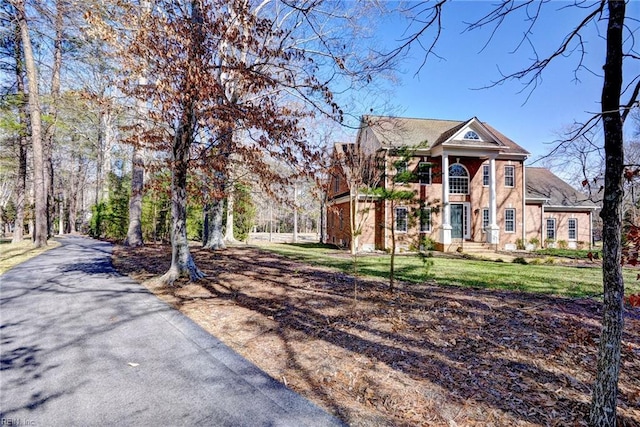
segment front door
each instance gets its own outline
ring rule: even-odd
[[[450,221],[452,229],[452,233],[451,237],[454,239],[469,239],[470,235],[469,230],[470,226],[469,221],[469,210],[470,208],[469,203],[452,203],[450,206]]]
[[[450,219],[452,230],[451,238],[456,239],[462,239],[464,230],[463,229],[463,223],[464,225],[463,216],[463,204],[450,204]]]

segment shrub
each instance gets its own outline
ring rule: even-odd
[[[559,240],[557,243],[559,249],[567,249],[568,247],[568,242],[565,240]]]
[[[512,262],[515,263],[525,265],[529,264],[528,263],[526,259],[522,257],[515,257]]]
[[[538,238],[534,237],[529,240],[529,243],[534,246],[534,250],[535,249],[539,246],[540,242],[540,240]]]
[[[128,216],[129,189],[130,185],[128,177],[120,177],[111,172],[108,176],[109,197],[106,201],[102,201],[92,207],[92,215],[89,226],[89,234],[93,237],[104,237],[119,240],[123,240],[127,235],[129,219]]]
[[[247,241],[254,224],[257,213],[257,209],[252,199],[250,185],[240,182],[235,184],[234,189],[234,237],[240,241]]]
[[[552,257],[547,257],[544,262],[546,264],[553,264],[555,263],[555,259]]]
[[[516,241],[516,248],[519,250],[524,250],[525,248],[525,243],[524,239],[518,238]]]
[[[434,250],[436,246],[436,242],[430,237],[426,236],[423,236],[419,241],[419,250],[424,252],[425,251],[430,251]]]
[[[106,204],[103,202],[101,202],[92,206],[91,209],[92,213],[89,225],[89,234],[91,237],[98,238],[102,236],[103,231],[103,227],[104,213],[106,209]]]

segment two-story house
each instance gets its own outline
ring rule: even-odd
[[[427,237],[442,251],[452,251],[464,246],[465,242],[481,242],[502,250],[512,250],[532,242],[548,246],[564,240],[568,247],[590,247],[592,238],[592,216],[597,207],[569,185],[546,169],[525,167],[524,163],[529,155],[527,151],[492,127],[474,117],[466,121],[458,121],[372,116],[364,116],[354,144],[336,144],[331,180],[328,190],[327,219],[327,242],[346,247],[351,243],[350,215],[359,215],[363,225],[357,241],[358,250],[389,250],[392,226],[399,248],[417,247],[420,238]],[[411,202],[383,200],[350,184],[354,175],[347,164],[339,158],[349,151],[377,158],[382,172],[374,186],[385,188],[395,185],[392,177],[406,170],[413,171],[416,178],[403,186],[416,195]],[[400,151],[409,152],[409,156],[399,157]]]

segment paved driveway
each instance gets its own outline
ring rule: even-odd
[[[119,275],[110,265],[111,245],[78,236],[61,238],[61,246],[14,268],[0,277],[0,425],[65,426],[117,425],[152,426],[202,425],[209,426],[320,426],[341,425],[339,421],[302,397],[285,388],[178,312],[159,300],[133,281]]]

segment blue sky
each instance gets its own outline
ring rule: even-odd
[[[465,120],[475,116],[487,122],[532,153],[532,160],[548,152],[562,130],[576,121],[583,121],[599,110],[605,44],[594,24],[585,35],[586,56],[583,64],[590,69],[581,69],[577,75],[580,81],[575,81],[574,70],[579,62],[577,52],[566,58],[559,58],[543,73],[541,84],[531,93],[521,82],[513,81],[488,89],[479,89],[500,78],[500,70],[505,73],[518,71],[530,63],[533,53],[527,44],[514,54],[525,28],[524,15],[514,16],[506,20],[483,51],[490,36],[490,28],[465,32],[465,22],[472,22],[488,11],[495,2],[487,1],[456,1],[443,7],[443,30],[435,52],[443,58],[430,57],[418,73],[424,54],[419,48],[413,48],[401,66],[400,80],[393,87],[389,101],[394,108],[374,109],[375,114],[389,114],[411,117]],[[570,29],[584,18],[586,12],[573,8],[561,9],[570,2],[554,1],[544,6],[544,14],[530,36],[540,57],[556,49]],[[381,44],[393,46],[402,36],[407,24],[405,20],[386,16],[379,35]],[[634,0],[628,4],[628,16],[640,17],[640,2]],[[603,35],[606,28],[603,21],[599,27]]]

